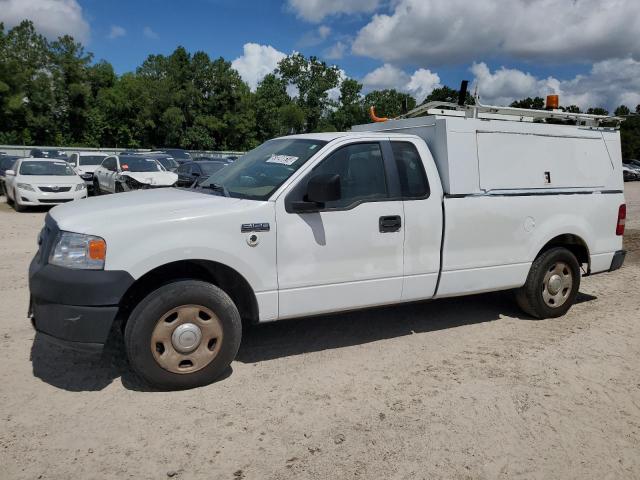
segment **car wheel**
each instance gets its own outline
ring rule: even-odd
[[[101,192],[99,183],[96,178],[95,180],[94,178],[93,185],[93,193],[96,197],[97,196],[101,195]]]
[[[115,193],[122,193],[124,192],[124,188],[123,187],[120,183],[116,183],[115,186]]]
[[[16,212],[23,212],[26,210],[26,206],[20,205],[18,198],[17,193],[14,188],[13,195],[13,207]]]
[[[542,253],[533,263],[529,272],[525,285],[516,291],[516,299],[521,309],[533,317],[541,319],[548,318],[555,318],[564,315],[575,302],[579,289],[581,277],[580,272],[580,266],[575,256],[567,248],[555,247]]]
[[[13,205],[14,200],[9,196],[9,191],[10,190],[5,190],[5,195],[6,203],[10,205]],[[6,189],[6,187],[4,188]]]
[[[126,325],[124,336],[127,355],[132,369],[151,385],[161,389],[185,389],[209,384],[221,376],[236,356],[240,344],[242,331],[240,315],[234,303],[226,293],[214,285],[202,281],[184,280],[163,286],[146,296],[133,310]]]

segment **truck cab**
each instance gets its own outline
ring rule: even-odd
[[[510,289],[527,315],[547,319],[565,314],[577,296],[581,275],[619,269],[623,260],[624,202],[618,132],[562,130],[547,131],[553,126],[516,125],[471,118],[434,118],[364,126],[350,132],[297,135],[270,140],[207,179],[197,188],[136,191],[53,208],[45,220],[38,253],[30,265],[31,315],[36,330],[46,337],[81,348],[101,349],[115,323],[122,324],[127,354],[133,370],[159,388],[186,388],[207,384],[219,377],[234,359],[240,344],[243,323],[256,323],[406,302]],[[573,179],[564,162],[582,158],[592,166]],[[511,157],[516,170],[502,173]],[[549,143],[561,153],[551,154]],[[513,157],[525,145],[529,150]]]

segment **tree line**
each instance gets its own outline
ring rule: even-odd
[[[254,93],[224,57],[213,59],[201,51],[191,54],[180,46],[170,55],[149,55],[134,72],[117,75],[111,64],[105,61],[94,62],[92,54],[70,36],[63,36],[51,42],[38,32],[29,20],[6,31],[0,22],[0,144],[139,148],[178,147],[191,149],[247,150],[270,138],[293,133],[345,130],[355,124],[369,122],[368,107],[375,104],[378,115],[393,117],[417,105],[416,99],[409,94],[392,89],[376,90],[363,94],[363,85],[353,78],[342,79],[337,66],[327,64],[316,57],[295,53],[283,59],[274,71],[263,78]],[[633,116],[623,123],[622,131],[624,158],[640,158],[640,117]],[[457,100],[458,91],[445,86],[434,90],[423,102]],[[514,102],[513,106],[543,108],[544,100],[536,97]],[[631,111],[625,106],[620,106],[615,113],[628,115]],[[604,114],[604,109],[590,108],[587,113]],[[579,111],[577,106],[569,106],[566,110]],[[634,110],[640,114],[640,105]]]

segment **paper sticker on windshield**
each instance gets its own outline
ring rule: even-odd
[[[272,154],[270,158],[265,162],[270,163],[274,163],[286,165],[291,165],[297,161],[299,157],[295,156],[280,155]]]

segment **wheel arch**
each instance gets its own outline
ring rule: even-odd
[[[209,260],[197,259],[190,259],[171,262],[154,268],[137,279],[129,288],[123,296],[120,306],[119,316],[124,326],[133,308],[147,295],[152,291],[162,286],[176,281],[185,279],[206,281],[218,287],[230,296],[237,307],[243,322],[256,323],[259,318],[259,309],[256,296],[248,281],[238,272],[234,269],[221,263]]]
[[[557,247],[563,247],[572,252],[580,264],[587,264],[587,272],[589,272],[591,264],[590,253],[588,245],[584,239],[580,236],[572,233],[565,233],[563,234],[557,235],[545,243],[538,251],[535,257],[536,258],[549,249]]]

